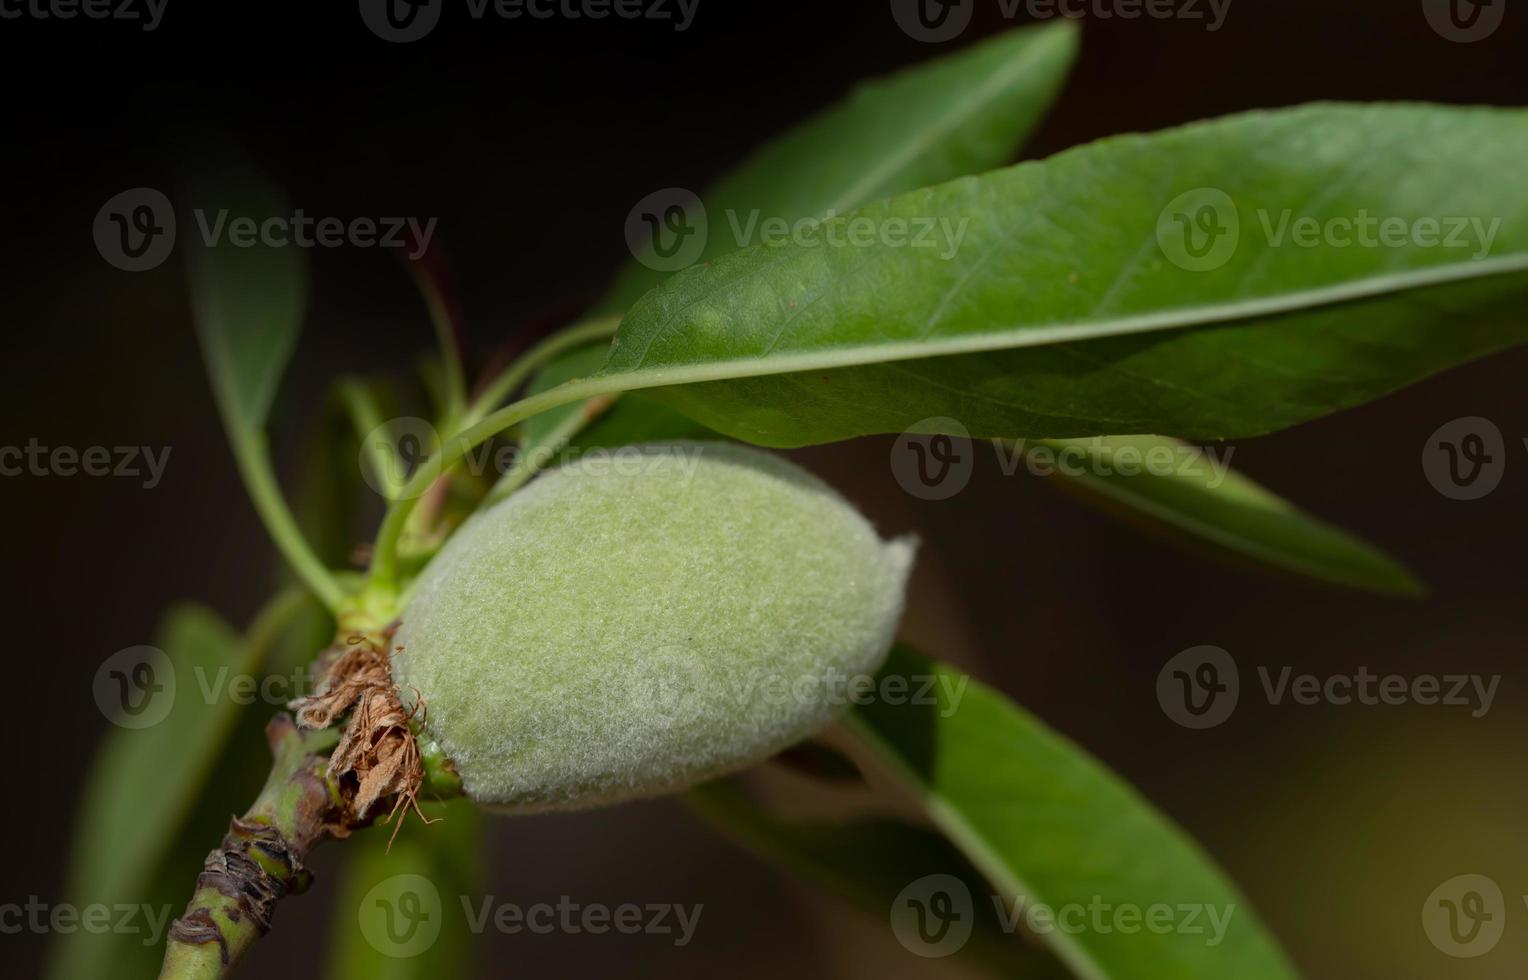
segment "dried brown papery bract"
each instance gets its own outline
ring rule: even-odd
[[[378,800],[392,795],[396,799],[389,817],[410,807],[419,813],[417,797],[425,775],[417,741],[409,725],[417,711],[424,707],[421,699],[413,710],[405,708],[394,685],[388,650],[397,624],[379,633],[357,633],[325,653],[319,662],[322,675],[314,694],[291,703],[299,725],[312,729],[327,728],[348,711],[351,718],[330,758],[328,773],[337,780],[353,774],[357,784],[354,807],[359,817],[364,819]]]

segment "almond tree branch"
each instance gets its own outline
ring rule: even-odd
[[[184,915],[172,923],[160,980],[216,980],[225,976],[242,955],[268,931],[276,903],[286,895],[303,892],[312,880],[303,862],[313,847],[330,838],[342,838],[365,823],[357,818],[347,789],[328,773],[328,752],[338,740],[335,730],[300,731],[287,713],[275,716],[265,731],[275,761],[266,783],[249,812],[233,819],[220,847],[209,854]]]
[[[316,662],[321,685],[315,694],[293,703],[300,725],[287,713],[278,714],[265,729],[274,762],[266,782],[249,811],[233,820],[219,847],[208,855],[185,913],[171,925],[160,980],[217,980],[228,975],[242,955],[269,930],[276,904],[287,895],[305,891],[312,879],[303,862],[312,849],[328,839],[341,839],[373,822],[376,812],[388,812],[384,800],[394,800],[393,815],[400,825],[422,789],[443,800],[463,792],[459,774],[432,742],[418,742],[423,720],[403,711],[393,687],[389,656],[391,627],[381,628],[365,613],[349,611],[341,614],[336,642]],[[344,734],[334,724],[348,716]]]

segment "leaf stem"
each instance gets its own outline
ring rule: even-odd
[[[494,412],[491,407],[523,385],[539,367],[560,354],[593,341],[612,336],[620,323],[620,316],[606,316],[580,322],[543,340],[520,357],[486,387],[466,410],[460,428],[418,469],[398,493],[383,520],[374,543],[369,592],[382,598],[397,596],[398,590],[398,546],[414,509],[432,483],[464,457],[473,447],[537,413],[579,399],[579,381],[522,399]],[[581,383],[587,386],[598,387],[591,379]]]
[[[524,384],[537,369],[556,356],[578,346],[613,336],[622,319],[618,314],[581,321],[552,335],[533,347],[509,365],[474,398],[463,417],[461,428],[467,428],[479,421]]]
[[[322,563],[299,528],[281,493],[270,464],[263,433],[252,432],[245,438],[231,439],[237,465],[256,510],[280,552],[306,586],[313,591],[331,612],[338,612],[346,598],[345,592],[331,571]]]
[[[399,496],[385,516],[375,541],[372,569],[372,591],[382,593],[397,589],[398,546],[409,517],[422,495],[439,476],[466,456],[472,448],[503,431],[541,412],[602,392],[601,379],[594,378],[566,384],[517,401],[491,414],[445,441],[438,451],[423,463],[399,492]]]
[[[613,403],[618,394],[611,394],[590,400],[583,410],[571,413],[553,428],[538,445],[524,447],[512,466],[496,483],[479,506],[488,507],[511,495],[545,467],[547,460],[565,446]]]
[[[464,363],[457,324],[441,287],[431,269],[421,262],[409,262],[409,267],[428,312],[436,334],[442,357],[445,404],[444,418],[454,418],[462,411],[467,402]]]
[[[367,438],[385,424],[384,414],[372,390],[358,378],[348,376],[340,379],[336,385],[336,395],[354,430],[363,452],[367,454],[372,471],[378,480],[385,479],[387,474],[400,472],[396,467],[396,454],[390,440]]]

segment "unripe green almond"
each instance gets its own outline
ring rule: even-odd
[[[753,763],[821,729],[845,703],[846,679],[873,674],[886,657],[898,619],[914,546],[908,541],[883,542],[864,518],[825,484],[777,456],[727,444],[690,442],[635,447],[554,470],[467,524],[435,559],[403,617],[393,671],[403,691],[426,702],[428,732],[457,766],[468,794],[481,802],[526,810],[575,808],[668,792]]]

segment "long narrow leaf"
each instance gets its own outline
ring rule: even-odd
[[[1098,980],[1287,980],[1296,975],[1251,908],[1202,851],[1138,795],[1096,761],[1022,711],[1000,693],[905,648],[897,648],[880,678],[881,691],[894,676],[923,696],[881,699],[850,714],[850,726],[867,748],[922,803],[930,817],[990,881],[994,899],[1009,908],[1080,977]]]
[[[661,396],[708,427],[754,442],[784,447],[908,429],[947,415],[980,437],[1064,437],[1145,432],[1208,440],[1261,434],[1365,402],[1441,370],[1528,339],[1521,307],[1528,283],[1528,111],[1410,105],[1316,107],[1253,113],[1151,135],[1108,139],[1050,158],[900,196],[823,224],[807,240],[755,246],[679,274],[646,296],[625,319],[605,369],[577,394],[662,386]]]
[[[1403,566],[1352,534],[1307,514],[1251,479],[1229,468],[1229,458],[1214,463],[1206,452],[1176,440],[1153,436],[1124,436],[1042,442],[1058,460],[1072,453],[1084,461],[1081,465],[1054,466],[1049,477],[1059,485],[1128,520],[1144,522],[1191,546],[1202,545],[1222,557],[1324,582],[1394,595],[1418,595],[1422,586]]]
[[[140,675],[150,684],[136,684],[135,656],[122,665],[125,687],[118,689],[108,676],[104,693],[131,699],[143,712],[126,720],[139,727],[114,727],[105,735],[82,790],[66,894],[77,905],[126,903],[160,912],[183,905],[198,866],[178,866],[179,876],[166,874],[180,842],[190,837],[195,862],[226,827],[230,807],[242,807],[260,784],[266,762],[258,732],[265,718],[255,718],[250,737],[238,737],[235,726],[255,713],[234,694],[242,678],[258,677],[270,666],[275,647],[312,604],[301,592],[289,591],[268,604],[242,639],[212,611],[193,605],[176,606],[166,615],[154,641],[163,656],[141,661],[169,670]],[[117,975],[123,955],[138,955],[156,967],[162,952],[146,934],[94,934],[84,931],[58,935],[52,951],[48,976],[68,980],[76,977]],[[250,765],[223,763],[236,745]]]
[[[859,86],[851,95],[770,142],[700,197],[710,226],[706,246],[698,262],[747,245],[747,229],[757,230],[768,219],[788,221],[842,212],[881,198],[1007,163],[1053,101],[1076,55],[1079,30],[1064,18],[1045,25],[1015,29],[961,51]],[[639,296],[663,280],[665,273],[634,261],[623,272],[603,305],[610,312],[624,312]]]
[[[299,244],[265,234],[268,222],[291,214],[283,194],[262,175],[236,156],[220,150],[202,159],[180,195],[184,221],[198,233],[186,243],[194,320],[216,401],[241,474],[252,499],[274,541],[304,582],[333,610],[342,601],[342,591],[302,535],[278,487],[268,451],[264,429],[279,383],[297,342],[307,298],[307,266]]]
[[[790,222],[845,211],[878,199],[994,167],[1009,161],[1054,100],[1076,55],[1078,30],[1066,20],[1014,30],[971,48],[860,86],[852,95],[768,143],[702,196],[712,229],[699,262],[749,244],[737,239],[736,228],[761,228],[766,220]],[[667,274],[635,260],[621,273],[601,308],[621,313]],[[543,434],[554,433],[569,442],[581,426],[579,420],[595,417],[582,406],[563,406],[530,421],[526,427],[528,447],[544,447]],[[546,390],[552,383],[594,372],[604,360],[604,344],[568,354],[546,369],[534,390]],[[617,403],[605,411],[606,434],[593,444],[607,444],[613,433],[643,429],[661,409]],[[669,430],[704,428],[670,424]]]

